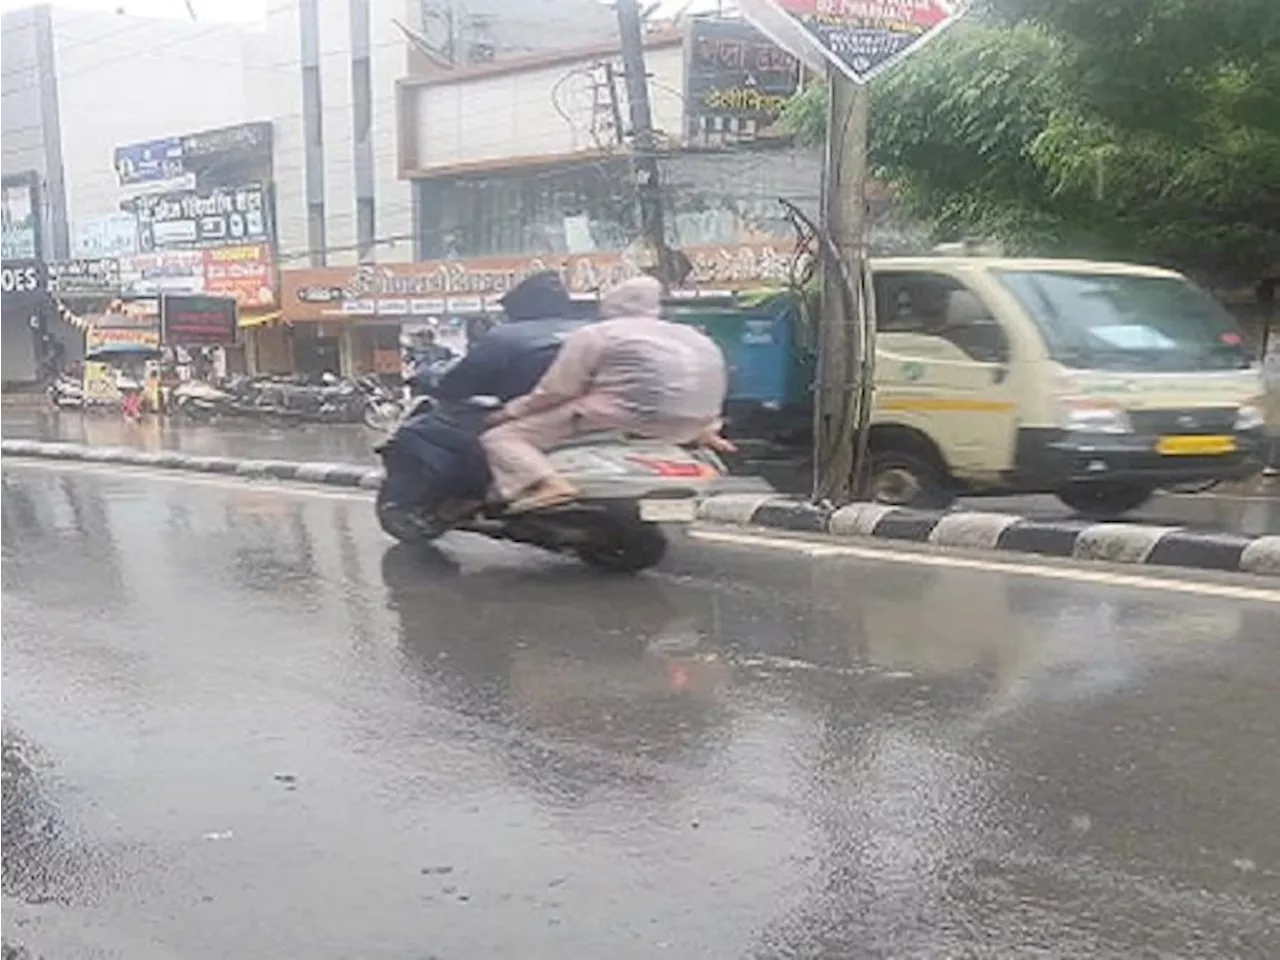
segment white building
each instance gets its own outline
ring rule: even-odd
[[[269,5],[264,34],[256,54],[246,65],[255,100],[276,123],[276,202],[282,267],[342,265],[364,260],[402,262],[414,259],[414,219],[410,184],[400,178],[396,84],[405,74],[438,73],[607,36],[617,29],[611,10],[595,0],[293,0],[277,0]]]

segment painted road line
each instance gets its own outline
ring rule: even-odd
[[[1064,580],[1119,587],[1154,590],[1280,604],[1280,590],[1190,580],[1168,579],[1095,569],[1083,566],[1059,566],[991,560],[940,553],[927,553],[909,550],[893,550],[870,546],[815,544],[811,541],[758,534],[694,528],[689,534],[692,539],[752,548],[765,547],[819,557],[847,557],[887,562]]]

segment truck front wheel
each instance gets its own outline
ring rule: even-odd
[[[919,509],[946,509],[956,499],[957,491],[944,470],[930,458],[914,451],[895,449],[872,451],[868,484],[871,500],[889,505]]]
[[[1077,483],[1056,492],[1057,497],[1067,506],[1081,516],[1104,519],[1116,518],[1142,506],[1154,495],[1154,488],[1147,485],[1115,483]]]

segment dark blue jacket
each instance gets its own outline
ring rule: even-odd
[[[573,318],[573,304],[558,276],[551,271],[529,276],[505,295],[501,301],[507,320],[479,340],[441,380],[432,393],[441,400],[458,401],[477,395],[494,396],[505,402],[530,392],[550,366],[566,337],[585,324],[585,320]]]
[[[415,504],[427,499],[478,499],[484,497],[490,481],[487,463],[477,437],[485,428],[485,412],[458,406],[471,396],[494,396],[505,402],[530,392],[553,362],[566,336],[588,321],[570,318],[574,307],[557,275],[549,272],[531,276],[511,290],[502,301],[507,320],[473,345],[462,359],[428,392],[443,404],[402,424],[393,438],[380,449],[387,472],[388,496],[396,503]]]

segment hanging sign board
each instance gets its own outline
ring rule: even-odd
[[[832,65],[855,83],[865,84],[918,49],[957,19],[957,12],[949,0],[741,0],[740,7],[744,16],[759,29],[810,67],[820,72]]]

